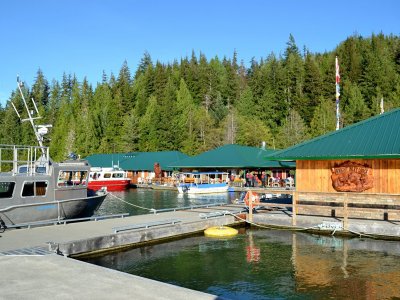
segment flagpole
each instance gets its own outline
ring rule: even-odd
[[[339,85],[340,81],[339,66],[338,62],[338,58],[337,55],[335,59],[336,77],[335,75],[336,79],[336,130],[339,130],[340,124],[340,109],[339,105],[340,87]]]

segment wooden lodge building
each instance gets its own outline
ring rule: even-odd
[[[245,146],[233,144],[229,144],[207,151],[195,156],[180,160],[169,166],[184,172],[196,171],[201,172],[214,171],[225,172],[229,173],[231,183],[236,182],[241,184],[244,183],[246,173],[251,172],[261,179],[261,174],[264,170],[269,176],[282,179],[282,180],[287,178],[291,172],[294,172],[295,166],[295,162],[289,162],[271,161],[264,158],[268,155],[273,154],[276,150]]]
[[[296,161],[296,203],[296,213],[301,214],[385,220],[400,220],[400,109],[396,109],[311,140],[272,154],[267,158],[282,161]]]
[[[295,162],[284,162],[272,161],[265,159],[266,156],[277,151],[274,150],[230,144],[190,157],[178,151],[144,152],[121,153],[105,154],[94,154],[86,158],[93,167],[112,167],[116,166],[128,172],[132,184],[143,183],[147,184],[155,182],[155,173],[154,166],[157,162],[162,171],[161,180],[164,184],[174,180],[171,172],[176,171],[189,172],[196,171],[215,171],[226,172],[230,174],[233,182],[235,180],[242,185],[245,172],[252,172],[259,175],[263,171],[267,171],[270,175],[284,179],[288,177],[290,172],[295,170]]]

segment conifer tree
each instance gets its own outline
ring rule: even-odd
[[[49,85],[41,69],[38,69],[36,77],[35,82],[32,87],[31,96],[34,100],[38,108],[39,112],[41,116],[44,116],[47,109],[49,98]]]
[[[133,110],[131,110],[131,112],[125,115],[124,118],[122,129],[121,142],[122,143],[121,147],[121,151],[126,152],[140,151],[139,150],[140,131],[139,128],[139,120],[137,117],[137,113]]]
[[[327,133],[331,131],[335,130],[336,124],[335,106],[334,102],[326,99],[321,96],[319,99],[319,105],[315,108],[314,113],[313,119],[311,120],[310,129],[310,133],[311,137],[316,137]]]
[[[149,103],[145,115],[140,119],[139,124],[140,136],[139,143],[139,147],[140,151],[158,151],[158,145],[157,126],[156,122],[158,119],[158,106],[157,99],[154,95],[149,97]]]
[[[370,116],[370,112],[365,102],[360,90],[357,85],[350,82],[345,82],[343,85],[343,99],[346,99],[344,107],[343,121],[343,125],[346,126],[358,122],[367,118]]]
[[[176,115],[177,113],[176,123],[175,123],[179,133],[175,138],[179,143],[178,149],[182,149],[183,153],[193,154],[194,152],[192,148],[196,144],[195,127],[196,106],[191,95],[183,78],[182,78],[180,82],[179,90],[177,92]]]
[[[311,53],[307,52],[304,65],[305,74],[304,83],[304,94],[301,98],[301,105],[299,111],[300,114],[306,123],[306,125],[310,123],[314,113],[314,110],[318,104],[319,100],[322,95],[322,88],[321,75],[317,66]]]
[[[282,148],[283,149],[295,145],[304,141],[308,138],[308,129],[303,120],[298,112],[292,109],[290,110],[288,115],[284,121],[282,127],[280,128],[279,139],[276,139],[278,148]]]
[[[125,60],[120,70],[117,81],[116,86],[119,92],[118,92],[121,98],[121,105],[127,110],[125,111],[130,111],[134,106],[134,99],[132,87],[132,82],[131,77],[130,70],[126,61]]]

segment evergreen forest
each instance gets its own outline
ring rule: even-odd
[[[235,50],[230,58],[207,58],[204,54],[192,52],[191,57],[185,57],[168,64],[154,61],[146,51],[136,69],[132,71],[124,61],[118,74],[103,74],[101,81],[94,86],[85,79],[81,80],[70,74],[63,74],[61,81],[47,79],[40,68],[31,87],[24,85],[22,89],[26,99],[35,99],[42,120],[35,123],[53,125],[46,137],[45,144],[50,147],[51,156],[56,160],[65,159],[71,151],[83,157],[97,153],[178,150],[191,156],[229,143],[260,147],[262,142],[266,142],[267,148],[282,149],[334,130],[336,125],[335,96],[335,56],[339,58],[340,72],[340,127],[344,127],[380,113],[380,103],[383,98],[385,112],[400,106],[400,40],[398,36],[380,34],[364,37],[354,34],[341,43],[331,52],[313,53],[305,47],[300,50],[291,34],[282,55],[267,54],[265,58],[253,59],[249,62],[238,61],[238,55]],[[29,122],[21,122],[12,106],[11,101],[20,113],[25,110],[17,86],[4,107],[0,107],[0,144],[37,145]]]

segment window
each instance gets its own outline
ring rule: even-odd
[[[15,185],[15,182],[0,182],[0,198],[10,198],[12,197]]]
[[[113,176],[113,178],[123,178],[123,173],[114,173]]]
[[[104,173],[104,176],[102,177],[107,178],[111,178],[111,173]]]
[[[37,166],[36,168],[35,166],[35,173],[39,173],[44,174],[46,173],[46,167],[41,166]],[[31,171],[31,168],[27,169],[29,168],[25,165],[20,167],[19,166],[19,171],[17,172],[22,173],[27,173]]]
[[[23,197],[32,196],[34,196],[34,182],[25,182],[23,187],[22,194]]]
[[[38,196],[45,196],[47,191],[47,182],[43,181],[39,181],[35,182],[25,182],[23,187],[22,194],[23,197]]]
[[[87,181],[88,172],[86,171],[65,171],[65,170],[59,172],[57,184],[58,187],[65,186],[75,186],[86,185]]]
[[[47,182],[43,181],[39,181],[37,182],[36,183],[36,196],[45,196],[47,191]]]

